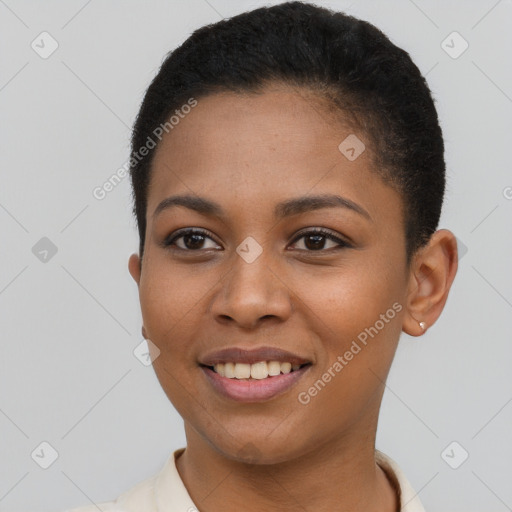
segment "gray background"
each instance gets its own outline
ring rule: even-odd
[[[157,472],[174,449],[185,445],[182,422],[162,391],[150,366],[144,366],[132,353],[142,340],[137,288],[126,270],[129,254],[137,250],[136,228],[131,213],[129,182],[127,177],[101,201],[92,195],[128,158],[130,129],[145,90],[166,54],[198,27],[261,5],[265,2],[214,0],[126,2],[101,1],[0,1],[0,33],[2,56],[0,73],[1,145],[0,230],[0,297],[1,339],[0,376],[0,511],[51,511],[110,499]],[[402,337],[385,393],[378,433],[378,448],[392,456],[402,467],[428,511],[512,511],[512,387],[511,383],[512,241],[512,181],[510,148],[512,79],[510,64],[512,1],[351,1],[316,2],[376,23],[396,44],[407,50],[427,78],[436,99],[446,143],[448,186],[441,226],[451,229],[462,243],[459,271],[442,318],[421,338]],[[43,440],[59,452],[56,462],[44,471],[30,456]],[[456,30],[470,45],[457,59],[447,54],[441,43]],[[46,30],[60,46],[45,60],[30,46]],[[38,242],[46,236],[58,249],[40,260],[48,241]],[[462,42],[451,39],[447,42],[455,52]],[[462,458],[466,450],[470,457],[456,469]],[[445,451],[454,440],[458,445]]]

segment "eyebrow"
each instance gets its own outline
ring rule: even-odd
[[[289,199],[277,204],[274,210],[274,218],[281,219],[291,216],[325,208],[343,208],[351,210],[371,221],[372,219],[368,212],[358,204],[348,199],[338,195],[330,194],[307,196]],[[222,219],[226,217],[225,212],[219,204],[209,199],[197,196],[189,195],[175,195],[164,199],[159,203],[154,212],[153,216],[156,217],[162,212],[172,207],[179,206],[185,207],[207,216],[215,216]]]

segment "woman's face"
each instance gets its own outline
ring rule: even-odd
[[[145,334],[161,351],[153,364],[162,387],[190,429],[218,452],[238,460],[252,459],[270,463],[292,459],[337,439],[353,443],[373,436],[384,385],[402,327],[408,282],[401,196],[370,170],[370,144],[363,134],[335,122],[314,97],[285,88],[273,88],[260,95],[217,94],[204,98],[165,136],[156,151],[148,196],[147,229],[141,274],[135,255],[129,265],[133,276],[138,281]],[[250,381],[227,379],[200,364],[212,362],[211,355],[221,349],[236,348],[249,351],[265,347],[282,349],[310,363],[297,372]],[[215,207],[201,211],[167,200],[178,195],[215,203]],[[323,207],[313,196],[340,196]],[[266,360],[292,358],[278,353],[264,356]],[[185,228],[201,231],[192,235],[177,231]],[[234,362],[238,356],[231,354],[223,359]],[[321,227],[328,235],[310,232]],[[236,369],[242,376],[247,366]],[[354,135],[367,146],[362,149]]]

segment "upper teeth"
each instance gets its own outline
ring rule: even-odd
[[[253,364],[226,362],[228,363],[219,363],[214,365],[214,371],[223,377],[241,379],[253,378],[254,379],[263,379],[269,376],[276,376],[281,373],[286,374],[294,370],[300,369],[300,365],[293,365],[289,362],[269,361],[262,361]]]

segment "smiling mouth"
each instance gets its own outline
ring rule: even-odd
[[[243,363],[236,363],[232,362],[220,363],[211,366],[203,365],[199,365],[211,370],[220,376],[228,379],[232,379],[249,381],[269,379],[282,375],[289,374],[311,365],[311,363],[297,364],[293,364],[289,362],[273,361],[261,361],[253,364]]]

